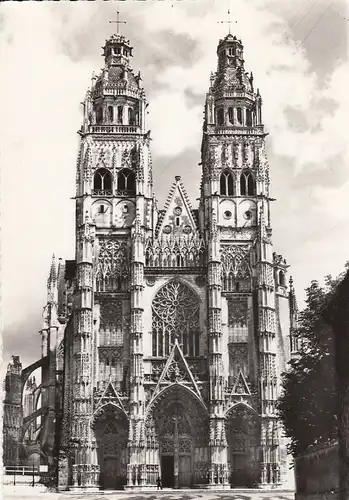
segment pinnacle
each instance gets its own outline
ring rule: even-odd
[[[56,281],[57,281],[57,270],[55,254],[53,254],[52,259],[49,276],[48,280],[48,284],[50,284]]]

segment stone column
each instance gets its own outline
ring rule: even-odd
[[[74,380],[70,381],[74,384],[73,404],[73,414],[82,424],[82,435],[78,435],[80,453],[76,454],[81,458],[74,466],[77,474],[73,486],[97,487],[95,469],[98,469],[98,464],[93,462],[95,455],[92,450],[93,432],[89,425],[93,410],[93,356],[94,348],[93,343],[92,306],[93,284],[93,273],[92,256],[94,241],[94,226],[90,223],[89,218],[86,214],[84,223],[77,230],[77,288],[75,296],[74,327],[74,333],[80,342],[75,342],[74,363]]]
[[[273,471],[281,466],[277,456],[272,457],[272,449],[279,446],[279,437],[275,429],[278,421],[276,410],[276,404],[278,392],[278,380],[276,368],[276,356],[277,352],[276,337],[276,323],[272,249],[270,228],[266,227],[264,217],[265,206],[260,206],[258,258],[257,266],[258,272],[258,282],[257,286],[258,300],[258,325],[260,372],[261,418],[262,453],[261,474],[261,487],[278,486],[277,478]]]
[[[131,285],[131,319],[130,342],[131,374],[130,388],[131,392],[130,397],[131,408],[130,417],[130,430],[128,444],[130,455],[130,464],[136,471],[136,484],[144,487],[146,478],[142,471],[145,464],[144,393],[143,346],[143,316],[144,310],[143,301],[144,279],[144,231],[141,222],[141,218],[140,214],[144,212],[142,204],[142,200],[137,199],[137,214],[132,239]],[[130,483],[130,474],[128,474],[128,487],[132,487],[132,480]]]
[[[210,480],[209,487],[214,488],[226,486],[220,482],[219,471],[222,465],[227,466],[227,446],[225,434],[225,428],[224,405],[225,398],[224,393],[224,377],[222,357],[222,334],[221,311],[221,272],[220,247],[219,234],[217,226],[218,197],[211,196],[211,224],[208,248],[208,306],[209,368],[209,389],[210,439],[209,443],[210,449]]]

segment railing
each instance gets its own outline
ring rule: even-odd
[[[92,189],[92,195],[103,196],[111,196],[113,195],[112,190]]]
[[[126,96],[130,96],[138,98],[142,97],[144,92],[142,89],[135,89],[127,85],[128,84],[115,86],[107,84],[100,88],[93,90],[93,97],[96,98],[96,97],[109,95],[110,96],[120,96],[118,95]]]
[[[252,92],[244,90],[245,91],[234,91],[230,92],[225,90],[221,90],[216,93],[216,97],[219,98],[248,98],[253,101],[255,100],[255,94]]]
[[[15,465],[11,465],[13,466],[5,466],[4,469],[4,474],[7,475],[13,475],[13,474],[25,476],[23,475],[33,475],[33,471],[35,475],[36,474],[39,474],[39,469],[38,467]]]
[[[216,134],[229,135],[239,134],[242,135],[253,135],[257,133],[264,133],[264,129],[262,125],[252,126],[220,126],[208,125],[207,129],[209,134],[211,132]]]
[[[89,128],[89,132],[91,133],[114,134],[139,134],[141,131],[140,126],[128,125],[90,125]]]
[[[21,466],[14,465],[10,466],[5,466],[3,473],[2,482],[3,484],[24,485],[28,485],[35,486],[40,482],[41,476],[39,472],[39,468],[34,466]]]

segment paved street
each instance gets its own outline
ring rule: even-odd
[[[68,492],[60,493],[46,492],[39,489],[40,488],[3,486],[3,497],[5,500],[16,499],[23,499],[62,500],[75,500],[79,499],[99,500],[103,498],[107,500],[294,500],[294,493],[288,492],[245,490],[236,490],[215,492],[199,490],[182,490],[178,491],[168,490],[134,493],[124,492],[126,491],[114,492],[103,491],[91,493],[83,492]]]

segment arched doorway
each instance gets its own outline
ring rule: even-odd
[[[209,457],[208,440],[209,436],[208,427],[208,415],[204,406],[192,392],[180,383],[174,383],[159,394],[151,408],[152,417],[158,442],[159,456],[159,466],[163,487],[176,488],[193,487],[194,485],[205,484],[208,479]]]
[[[226,432],[228,447],[228,460],[230,463],[230,469],[231,473],[230,480],[232,487],[255,487],[260,481],[260,420],[257,414],[251,409],[244,405],[237,405],[228,412],[226,424]]]
[[[127,455],[128,421],[126,415],[122,410],[113,405],[106,405],[95,414],[93,424],[97,447],[98,462],[100,467],[100,485],[102,489],[121,489],[126,483],[126,473],[128,457]]]

